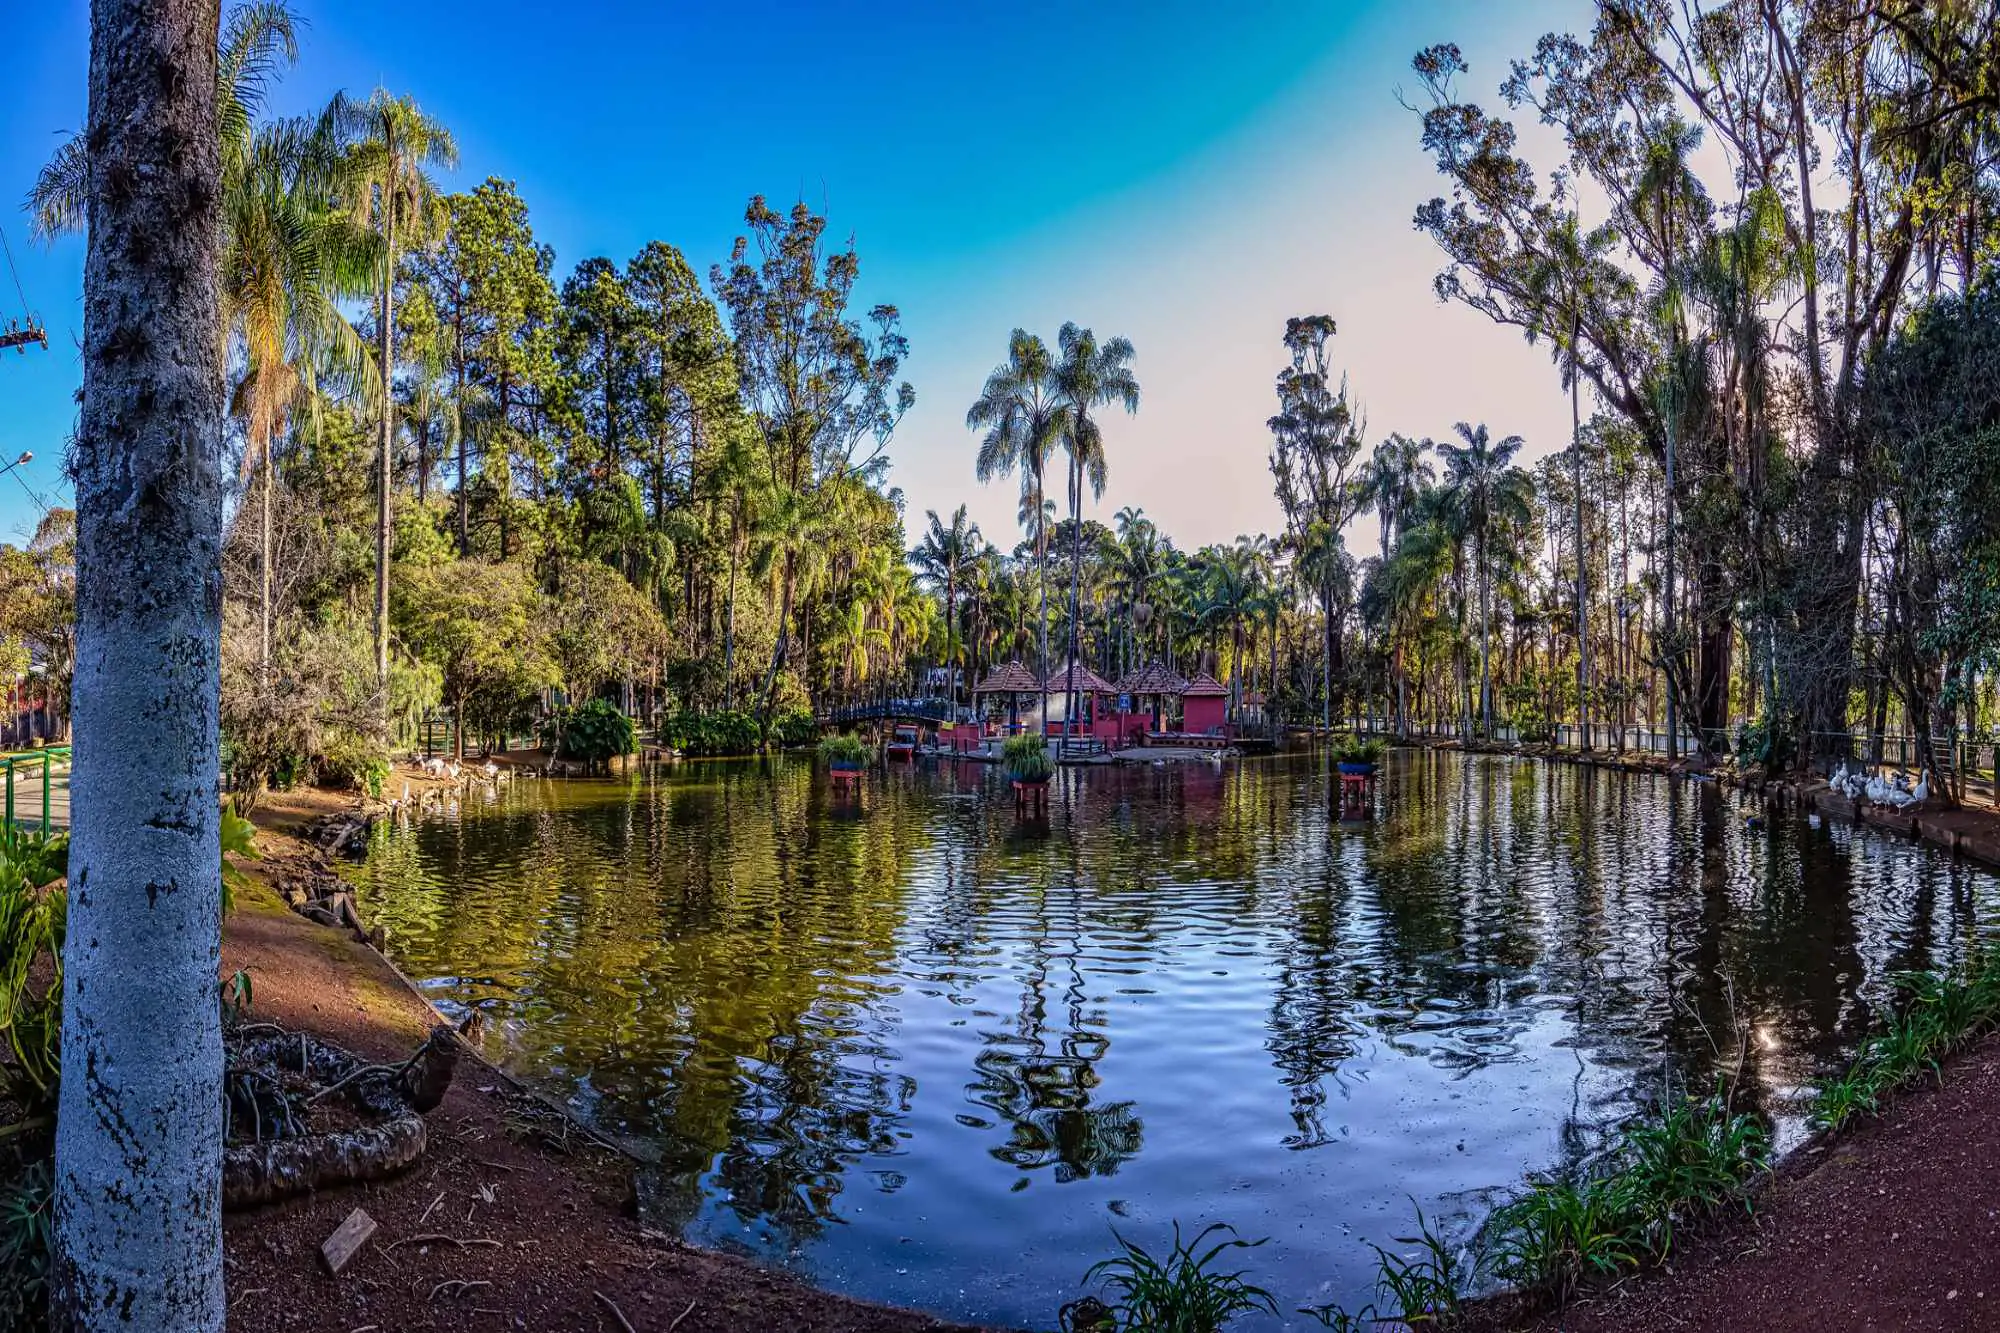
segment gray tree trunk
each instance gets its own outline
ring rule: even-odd
[[[83,397],[76,442],[78,652],[74,682],[75,762],[53,1234],[52,1326],[61,1330],[223,1330],[225,1317],[220,1226],[219,838],[217,801],[223,392],[216,284],[219,178],[216,108],[218,0],[93,0]]]

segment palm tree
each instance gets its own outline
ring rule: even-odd
[[[1046,462],[1068,428],[1070,407],[1058,397],[1053,357],[1041,339],[1017,327],[1009,336],[1008,360],[989,374],[980,396],[966,412],[968,429],[985,429],[976,460],[976,474],[981,482],[1021,470],[1023,524],[1034,542],[1040,598],[1039,675],[1045,684],[1051,670],[1048,648],[1047,537],[1052,504],[1045,495]],[[1042,689],[1041,718],[1047,719],[1047,688]]]
[[[1388,562],[1397,535],[1407,521],[1419,493],[1435,482],[1435,472],[1427,456],[1437,447],[1429,438],[1417,439],[1393,433],[1377,445],[1358,483],[1363,510],[1374,507],[1379,519],[1383,562]]]
[[[1148,594],[1161,569],[1162,543],[1155,525],[1140,510],[1127,506],[1113,516],[1116,535],[1103,552],[1112,592],[1127,609],[1134,633],[1150,624],[1153,611]],[[1135,651],[1128,655],[1135,659],[1139,654]]]
[[[1079,604],[1082,563],[1082,492],[1087,478],[1094,497],[1101,498],[1106,481],[1107,469],[1100,424],[1092,414],[1096,408],[1122,403],[1129,414],[1138,411],[1140,388],[1129,364],[1135,355],[1131,342],[1116,336],[1099,345],[1093,332],[1067,321],[1058,333],[1059,360],[1053,369],[1054,399],[1068,410],[1060,438],[1069,460],[1069,498],[1072,523],[1072,554],[1068,660],[1074,664],[1079,655]],[[1069,673],[1065,738],[1077,707],[1073,672]]]
[[[911,559],[943,594],[945,605],[945,663],[949,672],[957,657],[957,593],[973,574],[984,541],[977,525],[969,520],[967,506],[961,504],[946,522],[940,519],[935,510],[927,511],[928,528],[918,547],[911,552]],[[950,686],[950,698],[957,703],[956,679]]]
[[[226,1318],[221,1229],[222,1120],[216,1103],[222,1056],[216,985],[220,913],[217,680],[219,676],[224,355],[217,284],[223,182],[213,147],[220,135],[214,6],[150,0],[96,0],[92,5],[88,145],[110,168],[86,171],[83,376],[73,461],[77,510],[74,822],[70,860],[52,1218],[51,1326],[65,1330],[164,1329],[221,1333]]]
[[[1493,720],[1490,662],[1490,610],[1491,572],[1487,546],[1494,528],[1503,522],[1528,522],[1533,491],[1532,480],[1511,462],[1525,442],[1517,435],[1493,442],[1486,426],[1459,422],[1455,428],[1464,444],[1439,446],[1446,463],[1446,489],[1474,546],[1473,566],[1480,590],[1480,708],[1484,735],[1491,736]]]
[[[258,130],[225,193],[219,293],[225,326],[244,366],[229,406],[245,425],[244,471],[260,474],[260,665],[268,681],[272,649],[273,586],[272,507],[275,471],[274,446],[295,404],[317,405],[317,374],[323,368],[369,391],[375,388],[365,347],[340,310],[339,299],[362,294],[371,256],[370,238],[334,209],[332,202],[340,158],[325,125],[292,119]]]
[[[377,684],[386,719],[389,649],[388,565],[393,529],[392,506],[394,427],[392,383],[394,370],[394,285],[403,246],[427,245],[445,226],[443,202],[428,172],[456,168],[457,152],[451,133],[410,99],[377,89],[364,104],[339,96],[328,113],[349,144],[348,181],[351,207],[358,222],[376,229],[381,245],[377,284],[378,437],[375,645]]]
[[[253,0],[232,7],[219,33],[215,79],[215,130],[221,158],[220,180],[225,194],[245,166],[257,117],[276,72],[297,62],[296,28],[300,22],[288,6],[273,0]],[[33,236],[44,241],[84,230],[87,218],[89,161],[83,135],[79,133],[66,141],[38,174],[27,201]]]

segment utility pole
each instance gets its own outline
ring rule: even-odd
[[[31,317],[24,328],[18,321],[10,321],[6,329],[0,332],[0,350],[13,348],[24,353],[28,345],[37,345],[47,350],[47,336],[45,328]]]

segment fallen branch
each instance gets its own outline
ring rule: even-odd
[[[623,1333],[636,1333],[635,1328],[613,1300],[600,1291],[593,1290],[593,1296],[611,1315],[616,1321]]]
[[[445,1233],[425,1233],[400,1239],[391,1243],[390,1249],[409,1244],[450,1243],[461,1248],[480,1246],[493,1247],[500,1247],[502,1243],[497,1239],[483,1238],[462,1239]]]

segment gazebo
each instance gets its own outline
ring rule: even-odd
[[[1178,697],[1187,686],[1185,680],[1156,659],[1150,664],[1127,673],[1116,685],[1116,693],[1131,696],[1135,703],[1140,699],[1150,697],[1153,731],[1162,730],[1164,698],[1170,696]]]
[[[1194,735],[1224,735],[1226,730],[1228,689],[1207,672],[1198,672],[1181,691],[1183,711],[1182,732]]]
[[[1045,686],[1050,696],[1062,696],[1067,698],[1072,690],[1084,701],[1090,728],[1082,733],[1088,735],[1093,730],[1098,714],[1098,697],[1114,693],[1113,687],[1088,667],[1072,660],[1064,670],[1050,677]],[[1078,720],[1065,716],[1063,735],[1073,736],[1078,734]]]
[[[974,696],[999,694],[1008,696],[1008,718],[1011,730],[1019,727],[1019,696],[1024,695],[1040,695],[1041,681],[1017,658],[993,669],[985,679],[973,688]]]

